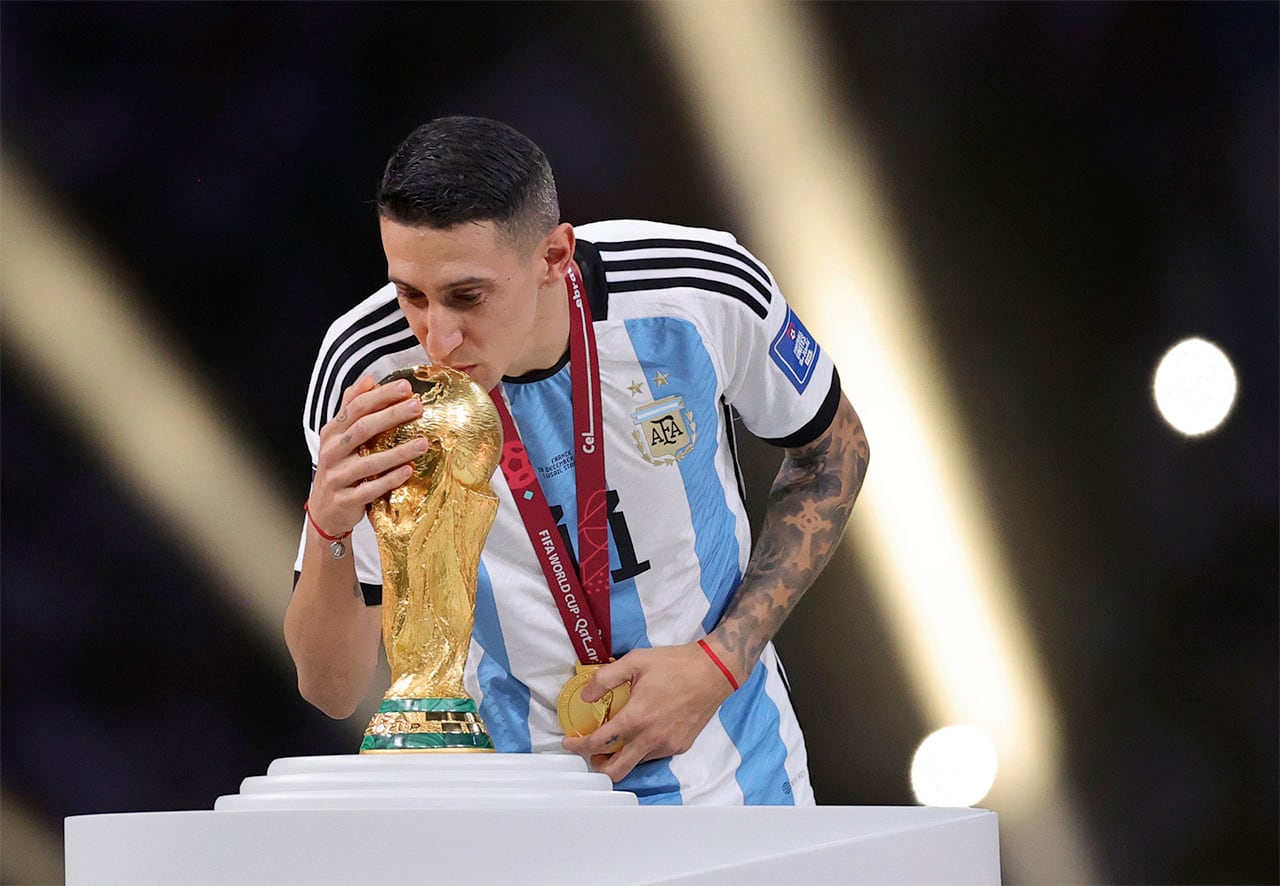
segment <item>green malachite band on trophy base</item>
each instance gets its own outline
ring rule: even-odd
[[[478,713],[478,708],[473,699],[465,698],[384,698],[378,709],[378,713],[407,712],[411,711],[426,712]]]
[[[384,750],[443,750],[447,749],[470,750],[494,750],[488,735],[424,733],[386,735],[365,735],[360,748],[360,752]]]

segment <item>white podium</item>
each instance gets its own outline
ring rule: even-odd
[[[559,755],[412,755],[295,758],[275,761],[265,777],[245,779],[240,795],[219,798],[213,811],[113,814],[69,817],[65,823],[66,883],[76,884],[354,884],[366,882],[504,884],[733,884],[824,883],[861,884],[999,884],[1000,876],[996,814],[983,810],[904,807],[639,807],[631,794],[612,792],[607,777],[589,771],[579,758]]]

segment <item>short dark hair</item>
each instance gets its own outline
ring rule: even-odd
[[[493,221],[510,244],[530,248],[559,223],[559,208],[554,178],[547,158],[535,143],[511,127],[495,120],[464,116],[440,117],[418,127],[399,145],[388,161],[377,192],[376,203],[380,215],[401,224],[444,229],[468,222]]]

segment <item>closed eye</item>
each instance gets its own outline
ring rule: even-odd
[[[483,293],[476,291],[466,291],[462,292],[455,292],[451,294],[451,300],[459,305],[464,307],[476,305],[483,299]]]

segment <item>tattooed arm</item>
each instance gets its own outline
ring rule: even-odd
[[[832,557],[866,475],[870,449],[861,422],[849,401],[843,395],[831,425],[821,437],[805,446],[787,450],[772,490],[762,529],[741,584],[730,607],[708,640],[739,681],[747,679],[767,643],[774,637],[799,600]]]
[[[818,439],[803,447],[788,449],[772,490],[762,530],[732,604],[706,642],[741,684],[749,677],[762,652],[834,552],[865,476],[870,453],[859,417],[843,394],[831,425]],[[731,692],[731,686],[705,653],[695,643],[683,646],[635,650],[599,670],[583,691],[583,698],[591,702],[627,680],[633,681],[630,702],[607,725],[588,736],[564,740],[565,749],[588,758],[595,768],[619,782],[640,762],[685,752]]]

